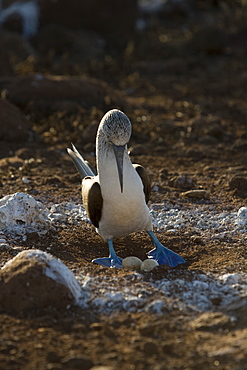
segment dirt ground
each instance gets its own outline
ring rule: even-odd
[[[68,58],[53,58],[49,55],[16,63],[14,77],[1,77],[2,96],[18,107],[31,126],[32,134],[28,140],[2,141],[0,147],[1,165],[1,196],[19,191],[28,193],[45,203],[80,202],[80,180],[66,151],[72,141],[87,159],[94,165],[94,141],[96,126],[107,109],[120,108],[130,117],[133,127],[130,149],[132,161],[147,167],[153,186],[150,204],[168,201],[185,209],[195,207],[199,204],[211,204],[219,211],[237,210],[242,206],[246,206],[247,188],[247,73],[246,69],[247,47],[246,38],[241,39],[242,19],[225,16],[217,11],[209,14],[202,13],[198,19],[180,18],[152,21],[147,30],[136,36],[135,42],[130,42],[124,52],[107,54],[102,58],[81,64],[75,63]],[[198,314],[173,308],[161,315],[144,312],[115,312],[109,315],[84,311],[76,306],[65,312],[49,308],[41,312],[21,312],[16,316],[3,312],[0,316],[0,368],[5,370],[24,369],[90,369],[100,365],[107,369],[226,369],[247,369],[247,323],[245,306],[240,306],[230,311],[238,320],[198,329],[189,324]],[[246,243],[233,235],[231,240],[216,241],[213,237],[205,241],[194,237],[193,232],[187,228],[172,234],[166,231],[159,233],[160,241],[186,259],[186,264],[173,269],[159,266],[153,272],[144,274],[145,280],[159,280],[170,274],[171,278],[187,276],[188,271],[203,272],[247,272]],[[89,223],[76,227],[59,228],[42,238],[30,234],[26,242],[9,241],[22,249],[37,248],[52,253],[74,271],[80,268],[94,276],[121,277],[127,273],[122,270],[106,269],[90,262],[94,258],[107,255],[107,246]],[[42,74],[48,78],[52,76],[67,76],[68,80],[82,77],[98,79],[99,93],[92,91],[92,102],[86,99],[84,105],[70,97],[59,100],[34,99],[27,103],[16,98],[14,80],[32,74]],[[122,256],[134,255],[144,259],[151,246],[145,233],[135,233],[116,242],[116,252]],[[205,189],[209,194],[209,199],[181,198],[180,193],[192,189]],[[16,254],[16,249],[0,249],[1,265]],[[213,37],[206,20],[210,17],[212,23],[219,27],[222,38]],[[177,184],[176,178],[184,174],[193,179],[193,185]],[[203,24],[206,36],[194,36]],[[16,156],[23,161],[34,157],[20,166],[16,164]],[[12,158],[12,163],[4,167],[6,157]],[[29,183],[23,182],[23,177],[29,178]],[[243,28],[242,32],[247,38],[247,30]],[[102,92],[101,80],[106,84]],[[215,303],[215,312],[221,311]],[[235,247],[229,249],[231,242]]]

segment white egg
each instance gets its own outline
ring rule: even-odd
[[[140,267],[140,270],[145,272],[150,271],[152,271],[155,267],[159,266],[158,262],[156,260],[152,259],[147,259],[143,261]]]
[[[140,267],[142,263],[142,261],[138,258],[134,256],[131,256],[124,258],[122,262],[122,267],[125,269],[136,270],[140,270]]]

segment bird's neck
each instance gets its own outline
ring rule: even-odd
[[[96,157],[97,171],[99,174],[102,170],[102,166],[103,168],[105,164],[106,166],[110,160],[111,161],[114,157],[114,153],[112,147],[110,143],[103,138],[105,137],[98,136],[96,142]]]

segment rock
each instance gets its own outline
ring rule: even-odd
[[[70,270],[59,260],[47,253],[37,250],[29,250],[18,253],[18,255],[4,265],[0,272],[0,311],[12,314],[16,314],[24,311],[27,312],[35,309],[40,310],[51,307],[61,310],[65,309],[69,306],[77,303],[81,295],[81,287]]]
[[[35,154],[33,150],[29,148],[24,147],[22,148],[21,148],[15,151],[15,155],[20,158],[24,160],[26,160],[32,158],[34,155]]]
[[[237,217],[237,221],[238,225],[243,226],[247,225],[247,207],[242,207],[238,210]]]
[[[229,184],[229,189],[231,190],[235,190],[234,193],[234,194],[238,196],[245,197],[247,196],[247,179],[246,177],[238,176],[234,176],[230,179]]]
[[[168,182],[169,186],[173,186],[177,188],[187,189],[191,189],[195,184],[193,180],[190,176],[186,175],[179,175],[181,176],[176,176],[174,177]]]
[[[56,1],[50,0],[38,0],[40,11],[40,23],[41,27],[47,24],[54,24],[73,29],[85,29],[95,31],[107,38],[107,40],[113,41],[118,45],[125,44],[126,40],[128,40],[135,31],[135,27],[137,15],[137,0],[126,0],[123,4],[122,0],[115,0],[114,2],[110,0],[105,0],[103,4],[101,0],[82,1],[74,0],[69,1],[65,0]]]
[[[48,212],[41,202],[36,201],[31,195],[23,193],[18,192],[11,195],[8,195],[0,199],[0,229],[7,229],[7,231],[16,233],[20,235],[26,234],[28,232],[35,232],[37,231],[43,233],[47,231],[51,227],[50,222],[47,216]]]
[[[190,325],[193,329],[198,330],[212,330],[216,329],[221,328],[232,326],[235,321],[235,318],[231,316],[224,314],[220,312],[205,312],[190,322]]]
[[[8,157],[1,159],[0,160],[0,168],[6,168],[13,167],[18,168],[22,166],[23,162],[24,161],[20,158],[16,156],[17,157]]]
[[[52,110],[52,104],[63,101],[71,101],[79,103],[83,107],[89,107],[96,106],[100,107],[119,106],[123,106],[123,100],[118,93],[105,83],[95,79],[84,77],[77,77],[55,76],[46,77],[43,75],[30,75],[0,79],[0,89],[5,89],[8,100],[15,104],[23,107],[31,103],[44,109]]]
[[[0,140],[5,141],[18,142],[27,140],[31,131],[31,126],[30,122],[26,120],[19,109],[15,106],[6,100],[0,98],[1,123],[0,128]]]
[[[62,61],[69,61],[75,63],[82,63],[83,61],[95,59],[104,55],[104,40],[92,32],[87,32],[80,30],[72,30],[62,26],[53,24],[49,24],[42,27],[36,37],[32,39],[32,44],[39,53],[43,56],[52,55],[53,58],[62,58]]]
[[[180,196],[183,198],[194,198],[203,199],[201,198],[208,200],[210,197],[209,193],[205,190],[201,190],[202,189],[198,190],[190,190],[186,192],[181,193]]]

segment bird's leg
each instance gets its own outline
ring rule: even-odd
[[[165,264],[171,266],[169,267],[174,267],[178,265],[178,264],[185,263],[185,260],[180,256],[174,252],[167,248],[162,245],[159,241],[155,235],[153,231],[147,231],[147,232],[150,236],[154,244],[155,248],[151,250],[148,254],[148,258],[153,259],[155,259],[159,264],[160,265]]]
[[[109,257],[100,258],[92,260],[92,262],[108,267],[113,268],[122,268],[122,258],[118,257],[114,249],[113,245],[113,241],[114,240],[110,239],[106,242],[108,242],[109,253]]]

